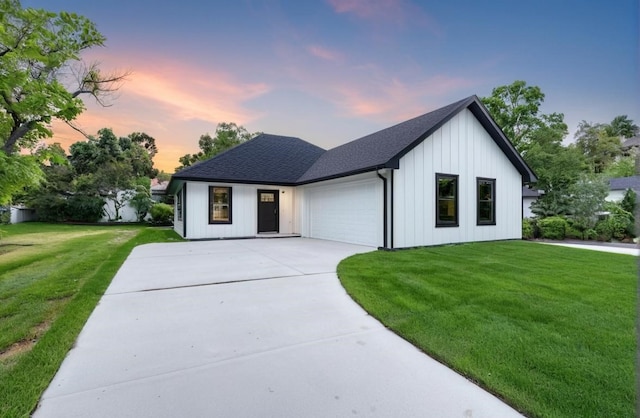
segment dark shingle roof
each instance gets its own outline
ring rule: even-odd
[[[332,149],[323,154],[307,172],[299,179],[299,183],[307,183],[365,172],[383,168],[399,168],[399,159],[411,150],[462,110],[468,108],[476,117],[522,175],[524,180],[528,182],[537,180],[535,175],[517,152],[511,143],[493,121],[484,107],[476,96],[472,96],[444,107],[393,126]]]
[[[624,141],[621,147],[623,150],[627,150],[635,146],[640,146],[640,136],[635,136],[630,138],[629,138]]]
[[[399,159],[407,153],[465,108],[471,111],[527,182],[533,182],[538,179],[490,116],[476,95],[457,102],[337,147],[327,151],[297,138],[264,134],[214,157],[178,172],[173,176],[171,180],[185,180],[286,185],[304,184],[387,168],[399,168]],[[169,190],[174,189],[170,183]]]
[[[610,188],[612,190],[624,190],[631,189],[636,191],[640,191],[640,176],[630,176],[632,177],[627,177],[613,178],[609,180]]]
[[[210,159],[186,168],[173,175],[172,179],[183,180],[217,181],[224,182],[290,185],[296,184],[299,177],[326,151],[299,138],[266,134],[262,134],[250,140],[226,151]]]

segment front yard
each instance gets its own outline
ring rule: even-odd
[[[174,241],[180,240],[172,230],[134,226],[83,226],[25,223],[0,227],[0,417],[27,417],[36,405],[41,394],[46,388],[96,304],[133,247],[144,243]]]
[[[357,255],[344,260],[338,267],[338,275],[350,295],[370,313],[391,329],[430,355],[492,392],[528,416],[545,417],[635,417],[636,383],[635,377],[637,290],[636,257],[517,241],[435,247],[389,252],[381,251]]]

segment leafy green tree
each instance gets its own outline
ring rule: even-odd
[[[605,176],[609,178],[625,177],[629,177],[635,175],[635,158],[631,156],[625,156],[620,158],[619,158],[608,166],[605,172]]]
[[[592,173],[603,173],[611,166],[622,153],[620,136],[609,136],[607,125],[596,124],[583,121],[578,125],[578,129],[575,135],[576,145],[582,152],[589,166]]]
[[[492,91],[491,96],[482,98],[482,101],[494,119],[519,152],[525,155],[534,140],[534,133],[540,129],[544,128],[549,131],[556,131],[562,134],[561,140],[568,132],[564,119],[564,115],[560,113],[553,113],[548,115],[540,114],[540,106],[544,101],[545,95],[538,86],[527,86],[526,81],[516,80],[511,85],[495,87]]]
[[[573,221],[573,226],[581,232],[583,240],[586,231],[594,228],[597,220],[597,212],[602,211],[605,203],[605,199],[608,194],[609,188],[607,183],[602,177],[590,176],[582,176],[571,188],[571,208],[572,212],[571,217]]]
[[[14,195],[22,192],[28,187],[32,187],[44,180],[44,174],[36,157],[29,155],[8,155],[0,150],[0,205],[6,205],[12,202]]]
[[[149,178],[144,177],[136,180],[135,191],[129,202],[130,206],[133,207],[136,212],[137,221],[139,222],[143,221],[154,203],[151,197],[150,185],[151,186]]]
[[[20,0],[1,0],[0,5],[0,92],[0,145],[5,154],[10,155],[22,148],[33,148],[38,140],[52,135],[49,125],[54,118],[70,123],[85,109],[80,95],[92,96],[102,103],[106,95],[115,90],[124,78],[123,74],[102,74],[97,64],[84,64],[80,57],[81,53],[90,48],[104,45],[105,39],[90,20],[77,14],[65,12],[55,13],[40,9],[22,8]]]
[[[621,115],[614,118],[611,123],[605,126],[607,136],[615,136],[625,138],[630,138],[639,134],[640,128],[626,115]]]
[[[217,125],[215,137],[211,137],[208,133],[200,136],[199,143],[200,152],[193,154],[186,154],[179,158],[180,166],[176,168],[176,172],[192,165],[199,161],[206,160],[226,150],[249,140],[258,135],[260,133],[249,133],[243,126],[239,126],[234,123],[226,123],[222,122]]]

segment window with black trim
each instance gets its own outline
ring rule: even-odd
[[[177,219],[178,221],[182,221],[182,212],[183,210],[182,205],[182,201],[183,189],[179,189],[181,190],[176,194],[176,211]]]
[[[487,178],[477,178],[477,225],[496,225],[495,212],[495,192],[496,180]]]
[[[232,224],[232,187],[227,187],[209,186],[209,224]]]
[[[444,174],[436,173],[436,227],[458,227],[458,175]]]

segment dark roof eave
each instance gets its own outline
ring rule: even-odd
[[[228,179],[222,178],[200,177],[196,176],[192,177],[186,177],[174,176],[171,180],[184,181],[202,182],[221,183],[244,184],[274,185],[281,186],[295,186],[299,184],[296,182],[287,182],[279,181],[247,179]]]
[[[398,160],[391,160],[383,165],[372,166],[348,172],[315,178],[298,182],[297,185],[304,185],[316,183],[320,182],[325,181],[348,177],[360,174],[362,174],[384,169],[399,169]]]

